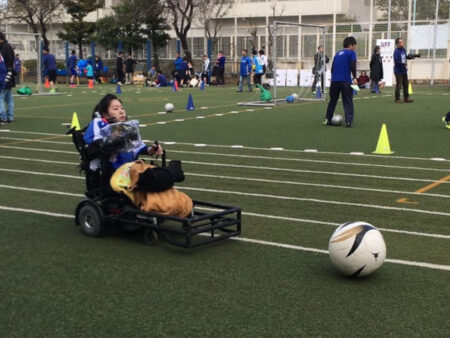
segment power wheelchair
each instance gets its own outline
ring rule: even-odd
[[[241,212],[240,208],[193,200],[193,209],[189,217],[183,218],[139,210],[125,194],[115,192],[111,189],[109,181],[113,171],[108,162],[110,154],[100,153],[100,161],[101,165],[99,170],[93,171],[89,168],[90,156],[87,145],[83,137],[84,131],[78,131],[73,128],[67,134],[71,134],[73,142],[80,155],[80,171],[84,172],[86,177],[86,190],[84,199],[77,206],[75,212],[75,224],[80,226],[82,233],[88,236],[95,237],[101,236],[110,230],[117,227],[129,230],[139,230],[143,231],[144,242],[149,245],[155,245],[160,237],[165,239],[169,243],[178,247],[191,248],[223,240],[241,234]],[[166,155],[164,150],[161,160],[161,166],[166,167]]]

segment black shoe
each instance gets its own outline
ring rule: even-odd
[[[326,119],[325,120],[322,124],[327,126],[331,126],[332,124],[330,120]]]
[[[6,124],[7,122],[9,124],[14,122],[14,120],[7,120]]]
[[[6,123],[9,121],[5,119],[0,119],[0,123]]]
[[[352,127],[352,123],[350,122],[346,122],[346,126],[347,128],[351,128]]]

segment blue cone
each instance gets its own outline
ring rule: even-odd
[[[318,86],[317,85],[316,90],[315,98],[319,98],[321,99],[322,97],[321,88],[322,87]]]
[[[117,83],[116,90],[116,94],[121,94],[122,93],[121,88],[122,87],[118,84]]]
[[[205,82],[203,81],[201,81],[200,90],[205,90]]]
[[[189,94],[186,110],[191,111],[189,110],[193,110],[195,109],[192,96],[193,95]]]

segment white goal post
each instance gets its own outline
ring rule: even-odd
[[[42,91],[42,85],[41,80],[42,72],[41,45],[42,39],[40,33],[14,32],[4,32],[9,44],[13,47],[15,54],[19,54],[21,58],[23,68],[24,61],[30,60],[36,60],[36,77],[35,81],[36,85],[35,89],[36,93],[42,95],[47,93]]]
[[[266,46],[258,46],[262,49],[268,46],[269,62],[262,83],[264,88],[251,95],[246,102],[241,102],[237,105],[246,106],[275,106],[280,104],[307,101],[325,101],[326,86],[330,75],[327,71],[326,58],[327,36],[325,26],[279,21],[274,21],[269,30],[270,34]],[[260,91],[270,91],[271,100],[267,100],[267,96],[262,95]],[[315,58],[319,46],[323,47],[324,52]]]
[[[326,74],[326,27],[322,26],[298,23],[274,21],[273,30],[273,43],[274,47],[273,60],[273,102],[276,107],[277,102],[283,102],[287,99],[281,95],[277,95],[280,93],[277,79],[278,73],[278,69],[283,69],[279,63],[278,52],[278,36],[280,28],[288,26],[302,28],[308,28],[309,31],[316,34],[318,41],[322,40],[322,44],[324,51],[321,57],[320,63],[323,65],[323,69],[316,69],[319,67],[314,67],[315,71],[314,78],[316,75],[325,77],[324,81],[319,81],[321,89],[321,93],[320,98],[299,97],[300,100],[305,101],[310,101],[325,100]],[[299,42],[297,43],[303,44],[302,37],[305,35],[302,29],[299,33]],[[312,56],[317,52],[315,47],[311,52]],[[301,83],[298,83],[299,88]]]

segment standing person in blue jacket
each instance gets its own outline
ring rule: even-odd
[[[87,61],[86,70],[86,78],[89,80],[93,80],[94,78],[94,70],[92,65],[92,61],[91,59]]]
[[[400,99],[400,90],[403,85],[403,91],[404,103],[410,103],[414,101],[409,98],[408,88],[409,82],[408,83],[407,66],[407,54],[404,48],[404,40],[401,38],[397,38],[395,41],[397,47],[394,52],[393,59],[394,57],[394,72],[396,80],[395,97],[395,103],[403,103]]]
[[[6,79],[8,71],[7,68],[6,63],[1,53],[0,54],[0,95],[4,94],[2,93],[6,85]],[[0,102],[0,114],[4,114],[3,110],[4,108],[3,102],[3,98],[0,96],[1,101]],[[7,122],[6,118],[2,118],[0,122],[0,126],[1,126],[1,122]]]
[[[44,55],[43,62],[44,67],[47,72],[48,78],[51,86],[50,93],[54,93],[55,91],[55,85],[57,77],[57,68],[56,61],[54,55],[49,53],[49,51],[48,47],[44,47],[43,52]]]
[[[176,58],[174,62],[175,68],[174,72],[172,74],[173,77],[179,84],[181,80],[181,69],[183,62],[183,58],[182,58],[180,53],[178,51],[176,54]]]
[[[356,63],[357,59],[355,51],[357,43],[354,37],[349,36],[344,39],[343,44],[344,49],[338,51],[333,60],[331,71],[330,100],[327,108],[326,117],[324,124],[332,126],[331,122],[340,94],[342,97],[343,107],[344,109],[346,126],[351,128],[354,116],[353,95],[353,90],[351,87],[352,83],[356,85],[357,84],[356,75]]]
[[[247,49],[243,49],[242,51],[242,55],[240,63],[240,70],[239,87],[238,92],[242,92],[243,90],[243,81],[246,80],[248,85],[249,91],[250,92],[252,92],[252,87],[250,79],[251,75],[252,67],[252,62],[249,56],[248,57],[248,53]]]
[[[4,79],[4,83],[2,87],[0,87],[0,122],[5,123],[10,123],[14,121],[14,102],[13,98],[12,89],[15,85],[14,59],[15,55],[14,51],[12,47],[8,42],[4,34],[0,31],[0,54],[2,55],[3,63],[6,68],[7,73]],[[5,111],[5,104],[7,105],[7,109]]]
[[[78,78],[77,67],[77,58],[75,50],[73,50],[71,51],[71,55],[68,59],[68,66],[67,64],[70,73],[70,77],[69,82],[70,86],[73,87],[75,86],[74,81],[77,76]]]
[[[224,77],[225,65],[226,61],[226,57],[224,56],[222,51],[219,51],[218,56],[216,63],[217,69],[217,77],[216,81],[218,85],[225,85]]]
[[[20,58],[19,54],[16,54],[14,61],[14,69],[16,77],[16,80],[17,84],[20,84],[20,78],[22,71],[22,62]]]
[[[252,50],[252,60],[254,67],[254,84],[257,85],[261,85],[261,79],[264,72],[263,68],[263,64],[261,59],[256,50]]]
[[[101,83],[101,79],[100,78],[103,71],[103,62],[99,55],[95,55],[95,65],[94,69],[95,77],[97,83]]]

